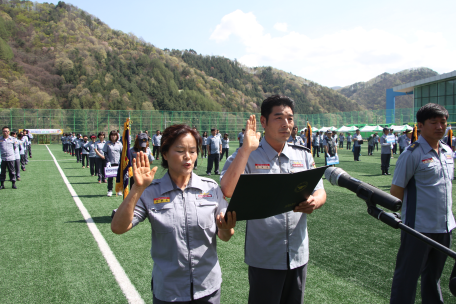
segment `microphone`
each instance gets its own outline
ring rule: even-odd
[[[395,197],[369,184],[363,182],[350,176],[349,174],[340,168],[334,167],[328,167],[325,172],[325,177],[331,184],[346,188],[351,191],[357,194],[357,196],[369,203],[382,206],[393,211],[399,211],[402,205],[402,201]]]

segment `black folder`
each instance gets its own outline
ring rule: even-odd
[[[242,174],[239,179],[228,207],[227,211],[235,211],[236,215],[237,221],[266,218],[272,216],[293,210],[298,204],[305,200],[310,196],[323,175],[328,166],[325,166],[300,172],[285,174]]]

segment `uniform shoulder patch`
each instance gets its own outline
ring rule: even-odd
[[[419,148],[419,143],[417,142],[415,142],[409,146],[407,150],[411,152],[413,152],[418,146]]]
[[[292,144],[288,143],[290,147],[291,146],[302,150],[308,151],[306,152],[311,152],[310,149],[302,145],[296,144]]]

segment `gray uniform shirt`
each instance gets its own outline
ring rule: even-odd
[[[391,143],[387,143],[387,137],[384,133],[380,139],[381,150],[381,154],[391,154],[392,145]]]
[[[360,135],[354,135],[354,138],[356,138],[359,140],[357,141],[354,141],[354,145],[355,147],[360,146],[362,145],[360,144],[359,143],[360,140],[362,140],[362,136]]]
[[[210,135],[207,139],[207,145],[210,147],[208,147],[210,150],[210,154],[220,154],[221,151],[220,150],[221,141],[220,137]]]
[[[157,134],[153,135],[152,140],[154,146],[160,146],[161,144],[161,140],[162,136],[161,134],[159,135],[155,135]]]
[[[207,145],[207,137],[202,137],[202,143],[203,147],[205,145]]]
[[[87,147],[88,144],[92,142],[86,141],[88,142],[84,142],[84,140],[81,140],[82,155],[83,154],[88,154],[89,156],[90,152],[90,148]],[[89,150],[88,152],[85,148],[88,148]],[[94,151],[93,153],[95,153]],[[95,157],[94,155],[93,157]]]
[[[408,226],[422,233],[447,233],[454,229],[456,225],[452,210],[452,180],[454,177],[454,162],[451,148],[443,143],[439,142],[439,154],[430,146],[424,138],[420,136],[416,142],[406,148],[406,150],[399,156],[394,173],[392,184],[405,188],[402,209],[402,221]]]
[[[318,135],[313,135],[312,138],[312,145],[315,146],[319,146],[320,142],[320,136]]]
[[[17,160],[19,159],[20,161],[20,144],[18,139],[17,138],[13,138],[15,139],[16,146],[15,153],[15,159]]]
[[[239,142],[239,143],[243,143],[244,135],[245,134],[241,132],[238,134]]]
[[[24,139],[27,137],[23,137],[22,140],[17,140],[18,145],[18,149],[15,150],[19,150],[19,154],[21,155],[25,155],[26,144],[26,140]],[[19,158],[20,160],[20,157]]]
[[[193,173],[187,187],[183,191],[174,184],[167,173],[163,178],[153,181],[142,194],[135,208],[133,222],[133,226],[148,218],[152,227],[152,240],[151,253],[154,264],[152,275],[153,279],[153,292],[158,299],[164,301],[191,301],[191,283],[193,280],[193,298],[197,299],[208,295],[219,289],[222,281],[221,272],[216,249],[216,214],[225,213],[228,205],[217,183],[211,179],[200,177]]]
[[[108,162],[109,162],[113,164],[119,164],[122,151],[122,147],[123,147],[121,142],[117,141],[113,144],[111,141],[107,141],[103,148],[104,155],[107,163]]]
[[[89,158],[97,157],[97,155],[95,151],[96,143],[96,142],[89,141],[84,145],[84,149],[82,150],[89,149],[88,154],[89,152]],[[101,153],[103,154],[102,151]]]
[[[17,148],[16,143],[16,139],[11,136],[5,139],[3,136],[0,136],[0,147],[1,157],[2,161],[15,161],[16,157],[15,155],[15,151]]]
[[[343,142],[345,137],[342,135],[340,135],[339,138],[340,142]]]
[[[229,148],[229,139],[226,139],[226,140],[222,138],[221,140],[222,142],[222,148]]]
[[[301,137],[299,136],[295,136],[297,137],[293,139],[293,138],[291,135],[287,142],[290,143],[294,144],[295,145],[300,145],[304,146],[304,143]]]
[[[32,143],[32,139],[34,138],[32,134],[32,133],[29,132],[27,135],[27,136],[29,140],[28,141],[28,145],[31,145]]]
[[[153,156],[151,151],[149,147],[146,148],[146,153],[145,153],[148,158],[149,162],[151,162],[155,160],[154,156]],[[130,150],[130,154],[132,158],[132,159],[137,157],[137,153],[139,153],[135,151],[134,148],[131,148]]]
[[[352,140],[352,135],[348,135],[347,138],[347,142],[351,142]]]
[[[251,266],[259,268],[283,270],[292,269],[305,265],[308,261],[309,256],[307,226],[307,219],[306,214],[292,211],[263,219],[249,220],[247,222],[245,245],[245,263]],[[302,146],[285,144],[280,156],[263,137],[258,148],[250,154],[245,170],[245,174],[287,174],[315,168],[315,163],[308,149]],[[221,175],[221,179],[236,156],[237,151],[229,157],[225,164]],[[321,179],[314,190],[323,189],[323,183]],[[269,191],[280,191],[280,189],[272,189]],[[287,266],[287,254],[289,257],[289,263]]]
[[[79,149],[82,148],[82,147],[84,143],[82,138],[77,138],[74,140],[75,144],[75,149]]]
[[[106,156],[103,154],[105,154],[103,150],[104,148],[105,143],[106,145],[106,141],[100,142],[102,141],[98,140],[95,143],[95,148],[101,155]],[[99,154],[96,154],[96,158],[101,158],[101,157],[97,155]]]

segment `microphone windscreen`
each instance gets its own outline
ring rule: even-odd
[[[340,168],[336,167],[328,167],[325,171],[325,177],[327,181],[328,181],[333,185],[338,185],[338,178],[341,174],[346,173],[345,171]]]

